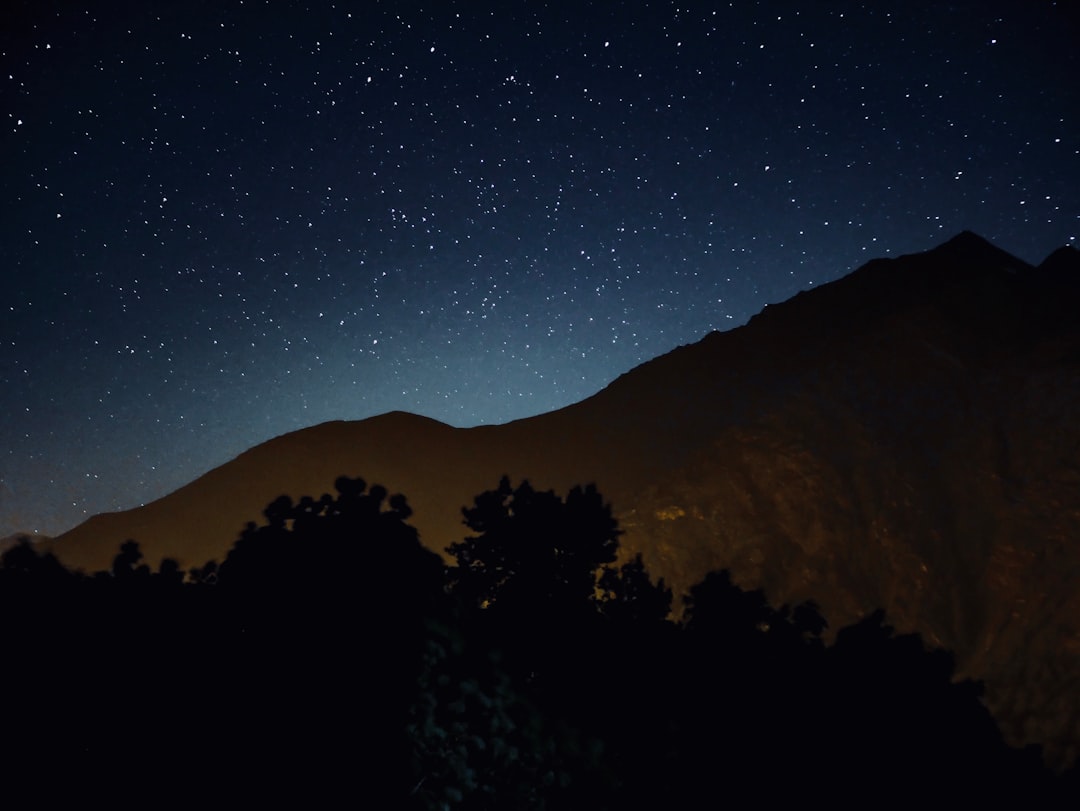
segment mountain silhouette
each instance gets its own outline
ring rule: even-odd
[[[398,411],[362,421],[325,423],[264,442],[158,501],[124,512],[96,516],[44,546],[73,568],[107,569],[121,542],[135,538],[151,566],[168,556],[187,568],[223,558],[242,528],[278,496],[329,493],[337,476],[361,476],[407,495],[422,542],[439,552],[464,536],[461,508],[505,475],[545,490],[592,482],[614,506],[626,559],[640,553],[650,572],[683,594],[709,571],[728,568],[741,586],[764,589],[774,604],[816,600],[835,629],[883,607],[893,626],[955,651],[960,674],[986,681],[986,700],[1012,743],[1042,743],[1051,762],[1073,762],[1080,740],[1080,450],[1080,252],[1063,247],[1036,268],[967,231],[926,253],[872,261],[847,276],[766,309],[741,328],[713,333],[635,368],[592,397],[561,410],[501,425],[459,429]]]

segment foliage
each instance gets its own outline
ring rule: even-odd
[[[666,587],[662,577],[656,584],[649,577],[640,553],[617,569],[610,567],[603,567],[598,583],[600,591],[600,609],[604,616],[616,622],[633,625],[637,625],[660,622],[666,619],[670,612],[672,597],[671,589]]]
[[[563,615],[592,606],[596,599],[597,580],[600,567],[615,560],[620,532],[609,505],[604,504],[594,485],[573,488],[564,500],[551,491],[535,491],[527,481],[513,489],[505,476],[496,489],[477,495],[472,507],[462,508],[466,526],[476,534],[450,546],[447,551],[457,559],[457,568],[450,573],[450,587],[465,603],[481,607],[495,607],[515,614],[540,611]]]
[[[956,679],[951,657],[891,628],[879,611],[824,644],[825,619],[813,603],[773,608],[762,591],[741,589],[726,571],[711,573],[689,592],[683,624],[667,622],[671,591],[650,579],[640,555],[615,566],[620,529],[594,487],[574,487],[565,498],[504,480],[462,512],[471,535],[450,548],[458,566],[446,567],[419,543],[406,500],[360,480],[340,477],[333,496],[276,499],[265,510],[266,524],[248,526],[225,561],[193,570],[187,580],[171,560],[151,572],[134,540],[122,545],[109,573],[74,574],[27,542],[0,556],[0,610],[5,618],[6,690],[0,751],[12,789],[34,787],[45,804],[71,804],[99,774],[122,768],[125,800],[204,787],[176,778],[209,773],[243,803],[329,805],[353,799],[383,806],[439,809],[689,807],[753,792],[765,806],[791,801],[829,775],[831,798],[843,805],[867,800],[857,789],[870,781],[895,799],[902,790],[924,797],[946,785],[970,798],[995,798],[1011,786],[1034,792],[1076,790],[1077,778],[1051,784],[1035,756],[1005,748],[973,682]],[[48,782],[42,763],[71,779]],[[51,786],[73,786],[68,797],[48,795]]]
[[[427,809],[474,808],[540,809],[546,807],[548,799],[571,781],[570,764],[563,755],[568,748],[567,729],[556,730],[501,664],[498,652],[477,645],[452,627],[432,625],[427,638],[416,700],[410,710],[408,730],[414,768],[411,795],[417,806]]]
[[[295,611],[298,605],[306,611],[318,605],[322,611],[353,608],[365,612],[379,610],[382,621],[415,614],[442,589],[442,563],[438,556],[421,546],[416,529],[406,522],[412,513],[403,495],[391,495],[380,485],[368,487],[364,479],[343,477],[335,481],[336,497],[324,493],[320,498],[302,497],[295,505],[288,496],[281,496],[265,508],[266,525],[249,524],[216,572],[199,570],[199,576],[211,575],[225,591],[265,597],[269,602]]]

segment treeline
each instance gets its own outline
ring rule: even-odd
[[[672,592],[650,578],[640,558],[618,563],[619,526],[595,488],[573,488],[565,497],[504,481],[462,511],[469,536],[448,548],[451,566],[421,545],[405,498],[343,476],[334,495],[272,502],[261,525],[249,524],[224,561],[184,572],[170,560],[151,572],[133,540],[122,545],[110,572],[75,574],[26,543],[5,552],[0,567],[0,619],[3,629],[2,765],[7,793],[26,792],[41,806],[96,798],[151,807],[184,800],[206,805],[303,803],[307,808],[354,803],[383,808],[451,809],[708,808],[748,798],[765,805],[793,799],[872,807],[911,798],[1055,800],[1074,792],[1077,775],[1049,776],[1037,751],[1007,748],[971,681],[955,681],[951,655],[926,649],[917,636],[895,634],[879,611],[824,643],[826,620],[812,603],[774,608],[760,591],[740,590],[725,571],[710,574],[685,596],[682,620],[671,621]]]

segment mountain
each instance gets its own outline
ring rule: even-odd
[[[1034,268],[967,231],[926,253],[872,261],[844,278],[769,307],[744,326],[677,349],[623,375],[593,397],[555,412],[502,425],[458,429],[418,416],[395,412],[363,421],[325,423],[265,442],[156,502],[125,512],[96,516],[49,544],[63,562],[87,569],[107,568],[121,541],[136,538],[152,564],[169,555],[187,567],[222,558],[244,525],[277,496],[327,493],[338,475],[360,476],[407,495],[424,542],[438,551],[464,535],[460,508],[505,475],[564,492],[574,483],[595,482],[620,520],[626,553],[641,552],[651,572],[682,592],[713,568],[729,568],[742,586],[763,587],[774,603],[816,599],[836,629],[882,606],[895,626],[955,651],[960,673],[986,681],[986,700],[1012,742],[1043,744],[1052,763],[1073,762],[1080,746],[1080,342],[1080,253],[1065,247]]]

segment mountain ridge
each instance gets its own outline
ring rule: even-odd
[[[338,475],[360,476],[407,496],[423,543],[438,551],[464,536],[460,509],[504,475],[563,492],[573,484],[593,482],[614,507],[628,556],[640,551],[651,572],[682,592],[712,569],[729,568],[739,584],[763,588],[776,603],[816,599],[835,628],[882,606],[896,626],[956,651],[960,672],[986,680],[988,702],[1013,742],[1039,742],[1061,762],[1075,759],[1080,738],[1080,558],[1080,425],[1080,331],[1069,314],[1077,310],[1080,253],[1060,248],[1036,268],[966,232],[927,252],[868,262],[849,275],[769,307],[741,328],[711,334],[640,365],[583,401],[552,412],[500,425],[458,428],[400,411],[355,422],[333,421],[268,440],[152,504],[127,512],[97,516],[47,545],[68,565],[100,569],[129,536],[140,542],[151,565],[170,555],[187,567],[222,558],[247,520],[259,520],[262,508],[283,492],[295,498],[329,492]]]

